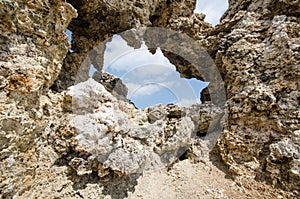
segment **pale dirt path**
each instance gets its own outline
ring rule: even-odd
[[[226,170],[222,171],[222,164],[219,162],[215,162],[213,165],[211,161],[204,163],[200,162],[195,164],[191,163],[190,160],[186,159],[175,164],[170,171],[164,170],[156,171],[149,173],[147,173],[140,177],[134,193],[129,193],[128,199],[261,199],[274,199],[293,198],[288,196],[289,194],[253,180],[250,180],[245,186],[239,185],[226,174]],[[218,167],[214,164],[219,164]]]
[[[242,188],[238,187],[233,180],[226,178],[226,174],[213,165],[209,165],[202,163],[193,164],[188,160],[177,162],[170,171],[162,170],[144,174],[138,181],[138,185],[134,188],[137,190],[133,193],[129,193],[129,199],[140,198],[151,199],[155,199],[159,198],[164,199],[192,199],[196,198],[200,199],[217,198],[246,198]]]

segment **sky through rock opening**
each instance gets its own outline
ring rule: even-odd
[[[200,103],[200,92],[209,84],[195,79],[187,79],[181,78],[174,65],[173,66],[158,47],[154,55],[147,50],[147,46],[143,45],[141,49],[134,49],[128,46],[126,42],[120,36],[115,35],[107,45],[104,57],[104,65],[103,70],[122,79],[123,83],[128,87],[128,94],[127,98],[134,102],[136,106],[143,109],[149,106],[154,106],[157,104],[177,104],[181,106],[189,106],[196,103]],[[218,24],[221,17],[228,7],[228,0],[197,0],[195,13],[202,13],[206,14],[205,20],[213,25]],[[72,40],[72,32],[69,30],[65,31],[69,37],[70,44]],[[91,66],[90,75],[96,70]]]
[[[194,79],[189,79],[181,78],[174,65],[170,63],[168,59],[163,54],[159,47],[154,55],[150,53],[146,45],[142,45],[141,49],[135,49],[127,45],[127,43],[119,35],[114,35],[112,41],[107,44],[104,56],[104,65],[103,70],[122,79],[123,83],[127,86],[128,90],[127,98],[131,100],[136,106],[143,109],[150,106],[154,106],[157,104],[177,104],[181,106],[189,106],[196,103],[200,103],[200,91],[207,86],[207,83]]]

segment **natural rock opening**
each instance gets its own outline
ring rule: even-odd
[[[210,99],[207,87],[209,83],[202,81],[203,79],[196,69],[193,76],[202,79],[200,80],[195,79],[197,78],[185,79],[184,76],[175,71],[176,67],[163,55],[169,52],[162,52],[159,47],[152,52],[144,43],[138,50],[128,46],[127,42],[120,36],[117,34],[112,37],[111,41],[106,43],[105,51],[103,57],[103,66],[101,66],[102,70],[98,71],[96,67],[92,64],[87,75],[104,85],[106,89],[121,98],[126,98],[135,104],[139,108],[144,109],[147,107],[154,106],[158,104],[176,104],[180,106],[189,106],[193,104],[199,104],[206,101],[210,101]],[[72,44],[72,33],[68,28],[66,32],[69,43]],[[178,56],[191,69],[195,67]],[[191,72],[186,72],[185,70],[184,74],[191,74]],[[202,97],[204,93],[206,93],[206,97]],[[73,53],[72,47],[69,52]]]
[[[67,28],[66,33],[68,37],[68,41],[71,46],[71,47],[69,51],[70,52],[72,53],[73,52],[72,47],[72,32],[68,29]]]
[[[108,19],[118,12],[117,17],[126,15],[127,19],[137,19],[135,20],[127,20],[130,24],[120,20],[120,24],[113,26],[118,28],[109,29],[104,24],[105,30],[94,30],[97,26],[89,24],[93,31],[77,30],[77,38],[76,47],[79,57],[85,54],[91,47],[116,33],[132,27],[136,27],[142,24],[171,28],[182,31],[199,41],[203,46],[207,47],[209,52],[215,60],[225,82],[228,100],[228,122],[224,137],[219,144],[221,157],[230,168],[231,173],[248,174],[247,164],[254,164],[255,168],[262,171],[269,182],[273,179],[272,183],[277,184],[277,174],[272,173],[275,168],[286,174],[288,167],[276,167],[271,160],[275,158],[275,146],[285,146],[273,139],[267,138],[267,134],[256,134],[256,132],[272,132],[276,138],[282,139],[278,132],[289,132],[293,138],[297,124],[291,115],[285,115],[286,111],[280,110],[266,111],[266,106],[271,103],[279,103],[284,104],[293,99],[298,99],[295,84],[288,84],[281,89],[281,86],[269,77],[274,77],[277,70],[267,63],[275,59],[274,55],[269,56],[269,52],[279,52],[283,45],[290,42],[298,42],[299,7],[295,1],[277,0],[279,1],[229,1],[229,8],[223,17],[223,21],[213,29],[207,24],[203,22],[204,16],[200,14],[191,14],[195,7],[190,5],[196,2],[190,2],[184,5],[182,10],[178,12],[177,8],[181,3],[169,1],[167,6],[163,3],[155,4],[145,16],[136,18],[114,10],[118,5],[108,5],[104,3],[105,10],[110,10],[109,12],[101,13],[101,17],[114,13]],[[286,69],[290,67],[297,71],[294,66],[297,65],[297,60],[286,57],[296,57],[296,45],[289,45],[290,51],[282,55],[290,61],[285,64],[288,66],[280,76],[287,73],[280,81],[297,79],[298,73],[291,74]],[[99,12],[96,8],[86,10],[79,3],[75,5],[83,17],[71,26],[77,28],[90,21],[86,11],[90,13]],[[186,71],[184,64],[174,64],[182,75],[191,76],[190,72]],[[249,146],[249,133],[254,141],[254,151],[243,151],[244,146]],[[164,52],[164,54],[172,63],[181,60],[171,53]],[[288,175],[293,183],[298,177],[294,173],[294,169],[290,169]],[[271,93],[278,92],[269,89],[271,81],[273,86],[279,89],[281,94],[276,93],[275,99]],[[297,168],[297,158],[288,162],[289,168]],[[257,152],[274,142],[274,148],[261,153]],[[241,93],[251,98],[263,100],[246,102]],[[264,115],[268,118],[273,114],[271,121],[266,124],[264,120],[258,118]],[[278,185],[291,188],[289,182],[280,177],[284,182]],[[90,32],[103,32],[107,36],[93,36]],[[235,146],[237,140],[245,144],[241,146],[228,149],[228,146]],[[292,120],[292,129],[284,120]],[[279,35],[277,39],[271,35],[275,32]],[[242,133],[245,129],[244,125],[248,129],[246,135]],[[285,98],[292,95],[297,97],[290,99]],[[279,117],[280,125],[274,119]],[[257,87],[262,88],[263,92],[258,91]],[[201,97],[206,98],[205,91]],[[211,91],[217,88],[213,85]],[[254,76],[260,77],[255,81]],[[269,69],[266,74],[265,67]],[[78,63],[83,62],[79,58]],[[250,78],[250,84],[246,83]],[[254,84],[257,88],[251,88]],[[136,7],[141,8],[141,4]],[[287,16],[279,16],[283,14]]]
[[[222,109],[210,103],[183,108],[173,105],[163,106],[159,105],[147,108],[143,111],[134,107],[125,100],[121,100],[128,92],[124,84],[116,77],[102,71],[105,67],[105,46],[109,44],[110,39],[103,41],[101,35],[81,35],[76,28],[70,25],[73,34],[72,47],[73,51],[68,54],[61,73],[55,84],[57,91],[62,90],[75,83],[75,85],[68,88],[63,104],[64,110],[72,116],[67,127],[59,130],[52,138],[56,144],[54,149],[66,160],[65,164],[74,172],[68,174],[76,183],[76,179],[86,175],[93,180],[97,173],[100,182],[113,176],[117,181],[124,177],[134,176],[129,185],[125,185],[124,190],[119,187],[118,196],[127,196],[127,190],[133,188],[137,178],[144,172],[170,167],[177,161],[186,159],[192,155],[195,162],[200,161],[204,149],[199,149],[201,143],[206,146],[208,141],[194,140],[195,135],[197,130],[211,133],[211,129],[218,128],[222,115]],[[172,58],[173,62],[182,64],[187,63],[193,68],[191,64],[182,57],[176,57],[174,52],[162,51],[158,47],[152,48],[150,37],[144,32],[145,38],[149,39],[144,42],[150,42],[150,47],[144,46],[149,57],[160,55],[160,63],[152,64],[156,77],[161,75],[161,66],[165,76],[168,71],[177,77],[176,83],[180,76],[164,55],[168,53]],[[127,38],[124,42],[138,50],[143,45],[143,40],[131,38],[131,36],[140,36],[129,31],[124,33],[123,38]],[[202,79],[200,71],[195,68],[195,75],[190,75],[184,70],[187,78],[197,77]],[[117,62],[107,63],[108,72],[112,72]],[[181,100],[190,100],[191,96],[181,92]],[[199,89],[197,97],[193,96],[195,102],[200,102]],[[194,96],[193,87],[187,84],[187,87]],[[213,146],[216,141],[218,135],[211,139]],[[215,120],[214,127],[210,126],[211,120]],[[149,73],[149,67],[141,69]],[[179,37],[175,33],[171,32],[171,36]],[[138,79],[135,77],[127,77],[127,79]],[[115,67],[120,70],[124,65]],[[157,52],[152,55],[148,51]],[[179,90],[187,91],[186,87]],[[174,42],[173,49],[177,48]],[[98,39],[93,44],[93,39]],[[199,47],[197,52],[202,52]],[[194,103],[189,102],[188,106]]]
[[[162,51],[158,47],[153,54],[149,52],[148,48],[144,43],[140,48],[136,49],[127,45],[126,41],[117,35],[114,35],[112,41],[107,43],[104,55],[104,65],[103,70],[108,73],[116,76],[122,79],[122,82],[127,86],[128,90],[127,98],[133,102],[138,108],[144,109],[150,106],[154,106],[161,103],[165,105],[170,104],[176,104],[180,106],[191,106],[189,105],[200,103],[200,92],[209,85],[205,82],[194,79],[187,79],[180,77],[180,74],[175,70],[175,66],[169,62],[169,60],[164,56]]]
[[[151,197],[158,198],[167,194],[169,198],[183,197],[238,198],[246,196],[252,198],[295,198],[299,196],[300,169],[299,79],[300,13],[298,0],[229,0],[229,8],[216,28],[204,22],[204,14],[193,13],[196,0],[152,0],[146,1],[68,0],[74,7],[62,0],[13,1],[1,0],[0,6],[0,84],[0,198],[45,198],[49,197],[66,198],[96,198],[100,197],[123,198]],[[174,30],[180,33],[162,31],[158,35],[150,28],[145,32],[127,32],[126,43],[138,49],[141,44],[137,38],[146,37],[145,42],[151,52],[158,48],[148,44],[161,41],[167,42],[166,38],[175,38],[171,52],[162,48],[162,52],[184,77],[207,78],[210,84],[201,95],[202,99],[210,98],[211,102],[184,108],[173,105],[151,107],[144,110],[136,109],[133,105],[113,96],[108,90],[114,91],[116,80],[106,73],[102,85],[88,77],[91,64],[100,71],[105,50],[97,47],[114,34],[143,27],[160,27]],[[207,72],[212,65],[208,58],[203,60],[204,69],[200,72],[190,67],[191,61],[185,57],[201,57],[205,55],[199,45],[205,47],[219,68],[212,74]],[[172,168],[166,171],[141,173],[154,165]],[[73,33],[72,52],[68,52],[69,46],[65,32],[67,28]],[[182,39],[182,32],[194,39],[192,43],[185,43]],[[218,95],[225,86],[227,101],[223,97],[219,100]],[[220,139],[209,147],[206,141],[217,138],[222,133]],[[223,106],[216,107],[212,104],[224,105],[226,101],[226,114],[223,118]],[[218,167],[222,172],[215,167],[222,160],[227,168]],[[85,58],[89,55],[98,54],[100,59]],[[227,178],[223,172],[234,177],[235,182]],[[210,147],[214,147],[217,157],[212,155]],[[195,53],[188,50],[186,46],[195,48]],[[225,85],[220,81],[219,69]],[[87,64],[88,68],[81,68],[82,64]],[[121,85],[119,94],[124,93]],[[180,57],[176,50],[182,50]],[[224,127],[218,125],[224,120]],[[77,79],[85,80],[78,84]],[[70,20],[78,15],[78,19]]]

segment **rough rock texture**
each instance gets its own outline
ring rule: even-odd
[[[72,6],[62,1],[53,2],[51,1],[40,1],[34,2],[30,1],[26,2],[22,1],[6,1],[1,1],[1,76],[7,80],[2,79],[1,88],[12,92],[26,95],[41,91],[43,87],[48,88],[56,78],[61,68],[62,62],[69,48],[67,37],[65,30],[72,18],[77,16],[76,12]]]
[[[291,1],[244,1],[240,3],[231,2],[230,7],[226,14],[222,23],[218,25],[208,39],[217,41],[214,45],[217,51],[216,62],[222,72],[227,90],[228,106],[227,123],[224,132],[224,138],[220,140],[219,145],[222,158],[229,167],[230,172],[240,175],[246,178],[252,178],[268,182],[275,186],[290,190],[300,190],[299,156],[300,146],[299,140],[300,118],[300,94],[299,89],[300,67],[300,30],[299,17],[300,13],[299,2]]]
[[[69,164],[80,175],[91,174],[93,171],[98,173],[99,177],[103,177],[110,174],[110,170],[120,175],[127,175],[135,173],[141,174],[144,170],[153,170],[167,167],[176,161],[180,156],[184,154],[191,145],[196,133],[207,133],[209,128],[210,121],[223,111],[209,104],[193,106],[190,108],[180,108],[174,105],[170,105],[166,107],[159,105],[157,107],[149,108],[144,111],[136,109],[132,104],[121,100],[119,101],[108,92],[103,86],[92,79],[70,87],[65,97],[64,108],[72,111],[74,115],[68,116],[71,118],[66,127],[59,132],[54,138],[54,142],[58,143],[56,150],[60,153],[64,153],[65,159],[70,160]],[[61,140],[65,144],[60,144]]]
[[[77,16],[75,9],[64,1],[9,1],[5,0],[0,2],[0,88],[0,157],[1,161],[0,166],[0,194],[2,198],[10,198],[21,194],[32,186],[32,181],[38,169],[38,163],[37,159],[39,156],[37,150],[42,133],[46,127],[48,122],[45,118],[56,110],[51,104],[57,102],[57,98],[53,97],[51,92],[48,93],[48,89],[58,75],[69,46],[65,31],[72,18]],[[48,164],[42,161],[41,164]]]
[[[213,27],[203,21],[204,14],[193,14],[196,0],[102,1],[54,1],[48,0],[22,1],[1,0],[0,5],[0,193],[1,198],[144,198],[249,198],[295,198],[299,196],[300,178],[300,111],[299,81],[300,77],[300,14],[299,1],[279,0],[229,1],[230,6],[219,25]],[[113,92],[115,87],[113,78],[101,79],[106,88],[86,75],[89,68],[80,66],[93,64],[103,78],[101,71],[105,44],[112,35],[130,29],[145,26],[154,26],[168,28],[185,33],[205,47],[215,62],[224,80],[227,99],[226,115],[222,115],[222,107],[215,106],[215,93],[221,85],[216,85],[213,75],[208,76],[179,55],[163,51],[184,77],[209,78],[210,82],[209,92],[203,92],[202,98],[213,102],[182,108],[172,105],[151,107],[143,111],[126,101],[117,99],[106,90]],[[65,58],[70,47],[65,32],[67,26],[73,33],[72,49]],[[130,34],[125,37],[129,45],[139,49],[141,43],[136,39],[130,39]],[[120,94],[125,95],[125,88],[121,86]],[[221,131],[223,135],[216,141]],[[173,48],[179,48],[175,42]],[[224,127],[220,126],[220,121],[224,123]],[[235,181],[228,179],[231,175]],[[221,159],[226,166],[222,167]],[[149,47],[150,52],[156,50]],[[74,83],[80,83],[70,87]]]
[[[121,79],[115,76],[110,74],[103,71],[100,73],[99,71],[95,71],[95,72],[92,76],[92,78],[96,81],[100,83],[104,86],[106,90],[110,92],[116,97],[119,99],[121,99],[125,100],[127,96],[128,92],[128,89]]]
[[[97,70],[101,72],[103,61],[103,56],[106,42],[110,39],[112,35],[128,30],[132,28],[137,28],[147,26],[170,28],[177,30],[186,30],[190,36],[197,34],[203,36],[201,33],[211,25],[204,22],[204,14],[192,14],[195,8],[196,0],[153,0],[145,1],[137,0],[113,1],[109,2],[105,0],[82,1],[74,0],[69,1],[77,10],[79,17],[73,20],[68,28],[72,31],[72,48],[73,52],[68,55],[65,61],[60,75],[55,84],[56,90],[65,89],[74,83],[78,71],[84,62],[88,62],[93,64]],[[93,49],[93,54],[97,54],[96,59],[86,59],[87,54]],[[141,42],[132,43],[128,40],[128,44],[136,48],[140,48]]]

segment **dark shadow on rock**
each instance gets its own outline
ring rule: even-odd
[[[223,161],[219,152],[218,151],[217,147],[214,147],[209,153],[209,159],[212,163],[215,166],[220,170],[226,174],[225,177],[225,178],[234,180],[233,176],[229,173],[228,168]]]
[[[132,192],[132,194],[135,190],[135,186],[137,185],[137,179],[141,176],[140,172],[139,174],[133,174],[120,176],[113,172],[102,178],[98,176],[98,172],[94,171],[91,174],[85,175],[80,176],[76,174],[76,171],[69,166],[68,163],[67,157],[63,157],[56,160],[54,165],[59,166],[68,166],[68,179],[72,181],[73,183],[72,187],[74,191],[78,191],[79,190],[87,188],[87,184],[97,184],[101,187],[103,187],[102,194],[111,196],[112,199],[123,199],[127,197],[128,197],[128,192]]]
[[[91,174],[87,175],[78,176],[75,171],[70,168],[69,171],[68,175],[68,179],[72,181],[73,183],[73,185],[72,186],[75,191],[82,189],[85,189],[87,186],[87,184],[101,184],[100,181],[100,179],[96,172],[92,172]]]
[[[137,179],[142,175],[140,174],[133,174],[121,176],[119,176],[113,173],[112,173],[106,177],[106,178],[102,180],[103,192],[104,195],[110,195],[112,199],[122,199],[128,197],[128,192],[132,192],[132,194],[135,190],[135,186],[137,185]]]

